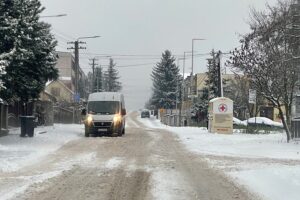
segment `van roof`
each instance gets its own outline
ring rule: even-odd
[[[88,101],[122,101],[123,95],[123,94],[116,92],[98,92],[94,93],[91,93],[89,96]]]

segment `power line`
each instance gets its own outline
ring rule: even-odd
[[[65,33],[61,31],[59,31],[59,30],[52,27],[52,31],[53,30],[57,33],[63,36],[69,40],[69,41],[76,40],[76,38]]]
[[[156,63],[141,63],[143,64],[139,64],[125,65],[119,65],[119,66],[117,65],[114,67],[119,68],[134,67],[142,66],[153,65],[158,64]],[[79,67],[82,69],[92,69],[89,67]],[[70,69],[67,67],[59,67],[59,69]],[[101,65],[101,67],[107,67],[110,65]]]

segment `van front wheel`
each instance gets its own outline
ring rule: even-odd
[[[87,126],[85,126],[85,137],[89,137],[90,136],[89,131]]]
[[[122,130],[118,130],[117,133],[118,136],[121,137],[122,137],[123,133],[122,135]]]

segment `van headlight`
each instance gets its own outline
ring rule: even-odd
[[[120,114],[116,114],[113,119],[114,124],[120,123],[122,118]]]
[[[94,118],[90,115],[88,115],[87,119],[87,123],[90,124],[92,123],[93,119]]]

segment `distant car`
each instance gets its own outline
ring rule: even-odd
[[[150,111],[148,110],[143,110],[141,113],[141,118],[150,118]]]

